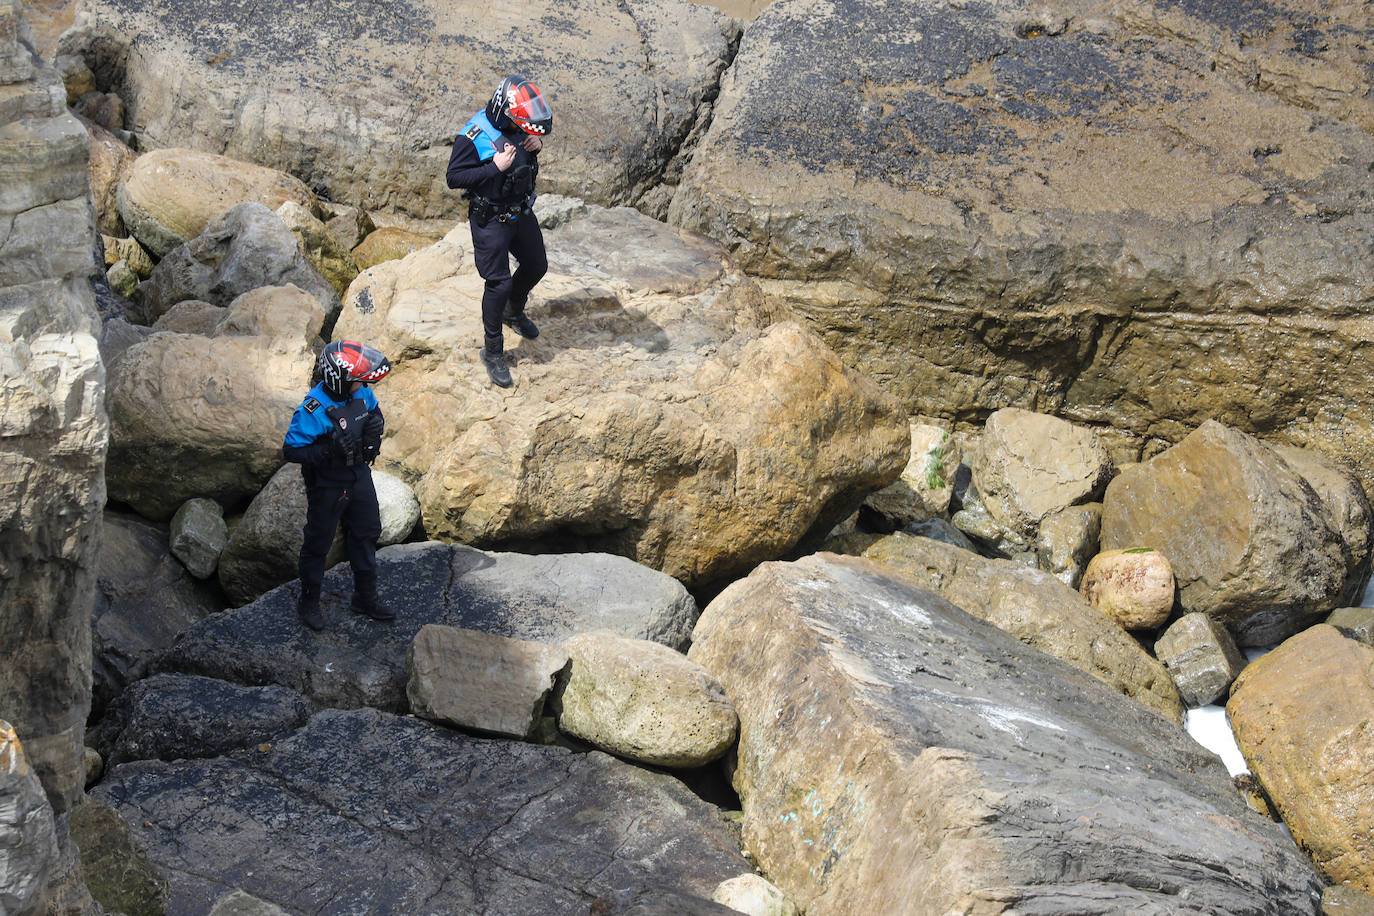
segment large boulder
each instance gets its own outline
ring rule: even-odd
[[[378,390],[389,424],[380,465],[413,482],[429,535],[484,546],[537,542],[622,554],[694,585],[742,573],[761,560],[782,556],[814,529],[825,531],[856,508],[867,493],[896,479],[908,460],[909,425],[897,402],[867,378],[846,368],[820,340],[793,322],[769,323],[778,315],[752,284],[725,270],[718,246],[621,208],[597,210],[548,234],[549,273],[535,291],[530,311],[544,333],[507,348],[517,384],[508,391],[491,386],[479,360],[481,280],[471,266],[467,227],[460,226],[431,248],[368,270],[353,283],[335,335],[367,341],[389,355],[395,368]]]
[[[1319,625],[1300,633],[1246,667],[1237,679],[1225,708],[1239,747],[1256,778],[1277,807],[1291,833],[1329,881],[1374,894],[1374,850],[1370,844],[1374,824],[1374,648],[1345,637],[1334,627]]]
[[[574,5],[548,0],[526,3],[515,18],[495,17],[486,3],[433,0],[370,0],[332,9],[326,17],[287,4],[251,10],[229,0],[200,0],[168,8],[130,0],[85,2],[76,29],[64,36],[64,50],[82,52],[102,89],[115,89],[128,103],[129,117],[145,148],[189,146],[284,170],[333,199],[373,209],[393,206],[420,216],[457,215],[463,203],[447,186],[443,178],[454,136],[470,115],[484,106],[500,79],[516,69],[537,82],[551,101],[556,121],[540,181],[546,189],[609,204],[635,201],[680,167],[679,155],[709,114],[719,78],[738,42],[739,23],[689,0],[600,0]]]
[[[303,252],[294,234],[276,213],[257,202],[234,204],[210,221],[197,236],[167,253],[139,288],[144,321],[151,324],[178,302],[194,300],[227,307],[239,296],[262,287],[294,285],[317,300],[330,323],[337,314],[340,297]]]
[[[1097,681],[959,610],[944,599],[868,561],[818,553],[794,563],[768,563],[724,590],[702,614],[689,655],[718,677],[740,714],[741,729],[734,783],[743,804],[745,843],[765,873],[806,911],[837,914],[1058,913],[1144,913],[1317,914],[1322,883],[1282,829],[1248,809],[1220,762],[1173,724]]]
[[[1093,676],[1174,721],[1182,722],[1183,709],[1176,687],[1163,665],[1153,658],[1115,622],[1089,605],[1079,594],[1054,577],[1015,562],[985,558],[967,550],[928,538],[899,532],[866,546],[861,555],[908,577],[972,615],[993,624],[1014,637]]]
[[[35,60],[18,0],[0,0],[0,287],[0,543],[0,718],[12,724],[59,817],[82,794],[85,768],[82,735],[89,708],[91,663],[90,614],[94,600],[100,512],[106,500],[104,467],[109,424],[102,396],[105,377],[97,345],[98,317],[90,280],[97,238],[87,176],[89,141],[85,128],[65,110],[65,94],[57,72]]]
[[[1364,313],[1371,286],[1367,254],[1374,242],[1374,201],[1363,195],[1374,154],[1374,102],[1366,92],[1374,45],[1366,7],[1307,0],[1211,4],[1163,0],[947,3],[942,0],[776,0],[747,30],[710,122],[672,201],[668,220],[724,241],[745,269],[803,313],[849,363],[883,380],[914,413],[973,420],[1000,406],[1022,407],[1175,442],[1210,416],[1248,432],[1273,434],[1369,465],[1374,439],[1350,432],[1374,425],[1374,350]]]
[[[280,171],[225,156],[189,149],[158,149],[137,158],[117,187],[118,212],[129,231],[159,259],[179,246],[201,235],[210,223],[226,210],[251,201],[273,211],[290,200],[322,216],[323,210],[312,192],[298,179]]]
[[[106,398],[111,417],[111,442],[107,479],[111,498],[129,505],[149,519],[167,519],[190,497],[209,497],[232,510],[245,504],[281,466],[281,445],[294,410],[309,389],[316,358],[313,346],[325,317],[319,301],[293,286],[259,288],[236,299],[210,336],[158,332],[127,348],[112,368]]]
[[[393,623],[377,623],[348,610],[353,583],[346,564],[326,572],[321,600],[328,625],[322,633],[306,629],[296,614],[297,583],[275,588],[245,607],[219,614],[191,628],[157,661],[156,670],[196,674],[244,685],[276,684],[299,692],[318,704],[350,708],[365,705],[400,713],[408,711],[406,653],[425,624],[440,624],[530,641],[558,644],[575,633],[600,629],[683,649],[697,616],[696,604],[686,589],[672,578],[621,557],[602,555],[528,555],[485,552],[466,547],[433,542],[385,547],[377,553],[379,597],[398,614]]]
[[[138,763],[118,767],[91,793],[129,821],[135,842],[169,878],[168,914],[206,913],[232,889],[263,902],[257,909],[217,912],[300,912],[501,913],[510,916],[585,916],[596,900],[642,884],[706,901],[720,882],[751,870],[718,812],[676,780],[599,754],[474,737],[412,718],[369,710],[320,712],[304,727],[279,741],[214,758]]]
[[[1227,626],[1241,646],[1273,645],[1341,605],[1351,589],[1351,552],[1356,549],[1329,520],[1333,515],[1315,489],[1283,459],[1256,438],[1209,420],[1177,445],[1140,464],[1129,466],[1108,486],[1103,502],[1102,549],[1154,548],[1166,556],[1177,580],[1177,599],[1184,612],[1204,612]]]
[[[198,676],[159,674],[140,681],[123,694],[91,733],[91,744],[101,753],[107,771],[131,760],[171,760],[196,757],[215,757],[239,748],[255,747],[302,727],[315,710],[300,694],[278,686],[243,686]]]
[[[218,569],[218,580],[234,606],[246,604],[270,589],[299,577],[299,559],[307,510],[307,495],[300,466],[288,463],[283,465],[253,499],[231,533]],[[377,541],[378,546],[388,546],[404,541],[419,519],[419,507],[413,491],[405,482],[390,474],[374,469],[371,474],[377,495],[382,532]],[[346,559],[341,525],[326,556],[327,567]]]

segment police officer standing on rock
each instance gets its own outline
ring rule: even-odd
[[[482,305],[484,340],[481,356],[492,382],[503,388],[513,383],[503,348],[503,322],[525,339],[537,338],[539,329],[524,313],[530,292],[548,269],[542,232],[532,210],[542,139],[552,130],[552,112],[537,86],[520,75],[503,78],[485,109],[472,116],[456,137],[446,175],[448,187],[465,189],[476,267],[485,284]],[[512,253],[520,263],[513,276],[509,270]]]

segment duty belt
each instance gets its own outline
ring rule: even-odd
[[[510,204],[500,204],[479,196],[472,196],[470,203],[469,218],[484,223],[494,219],[499,222],[511,222],[516,220],[524,213],[532,211],[528,201],[523,201]]]

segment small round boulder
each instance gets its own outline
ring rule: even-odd
[[[1172,567],[1165,555],[1151,548],[1138,547],[1099,553],[1089,563],[1080,584],[1080,592],[1088,602],[1128,630],[1146,630],[1156,628],[1168,620],[1174,604],[1175,582]]]

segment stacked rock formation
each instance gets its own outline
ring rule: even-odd
[[[18,3],[0,5],[0,227],[0,364],[4,365],[5,387],[0,402],[0,433],[7,443],[0,455],[0,678],[0,715],[12,723],[59,814],[81,792],[84,775],[82,737],[89,700],[90,622],[94,583],[92,559],[104,497],[103,469],[108,424],[102,400],[104,380],[96,343],[97,315],[87,276],[92,272],[95,229],[87,186],[87,133],[65,109],[65,95],[55,72],[38,67],[22,36]]]
[[[16,0],[0,0],[0,372],[4,387],[0,394],[0,641],[0,718],[12,724],[56,814],[63,815],[84,789],[83,735],[90,702],[91,653],[90,616],[94,598],[94,561],[104,489],[103,470],[107,436],[103,372],[96,345],[97,312],[87,277],[92,271],[95,229],[87,182],[88,139],[84,127],[65,110],[65,93],[55,72],[36,64]]]

